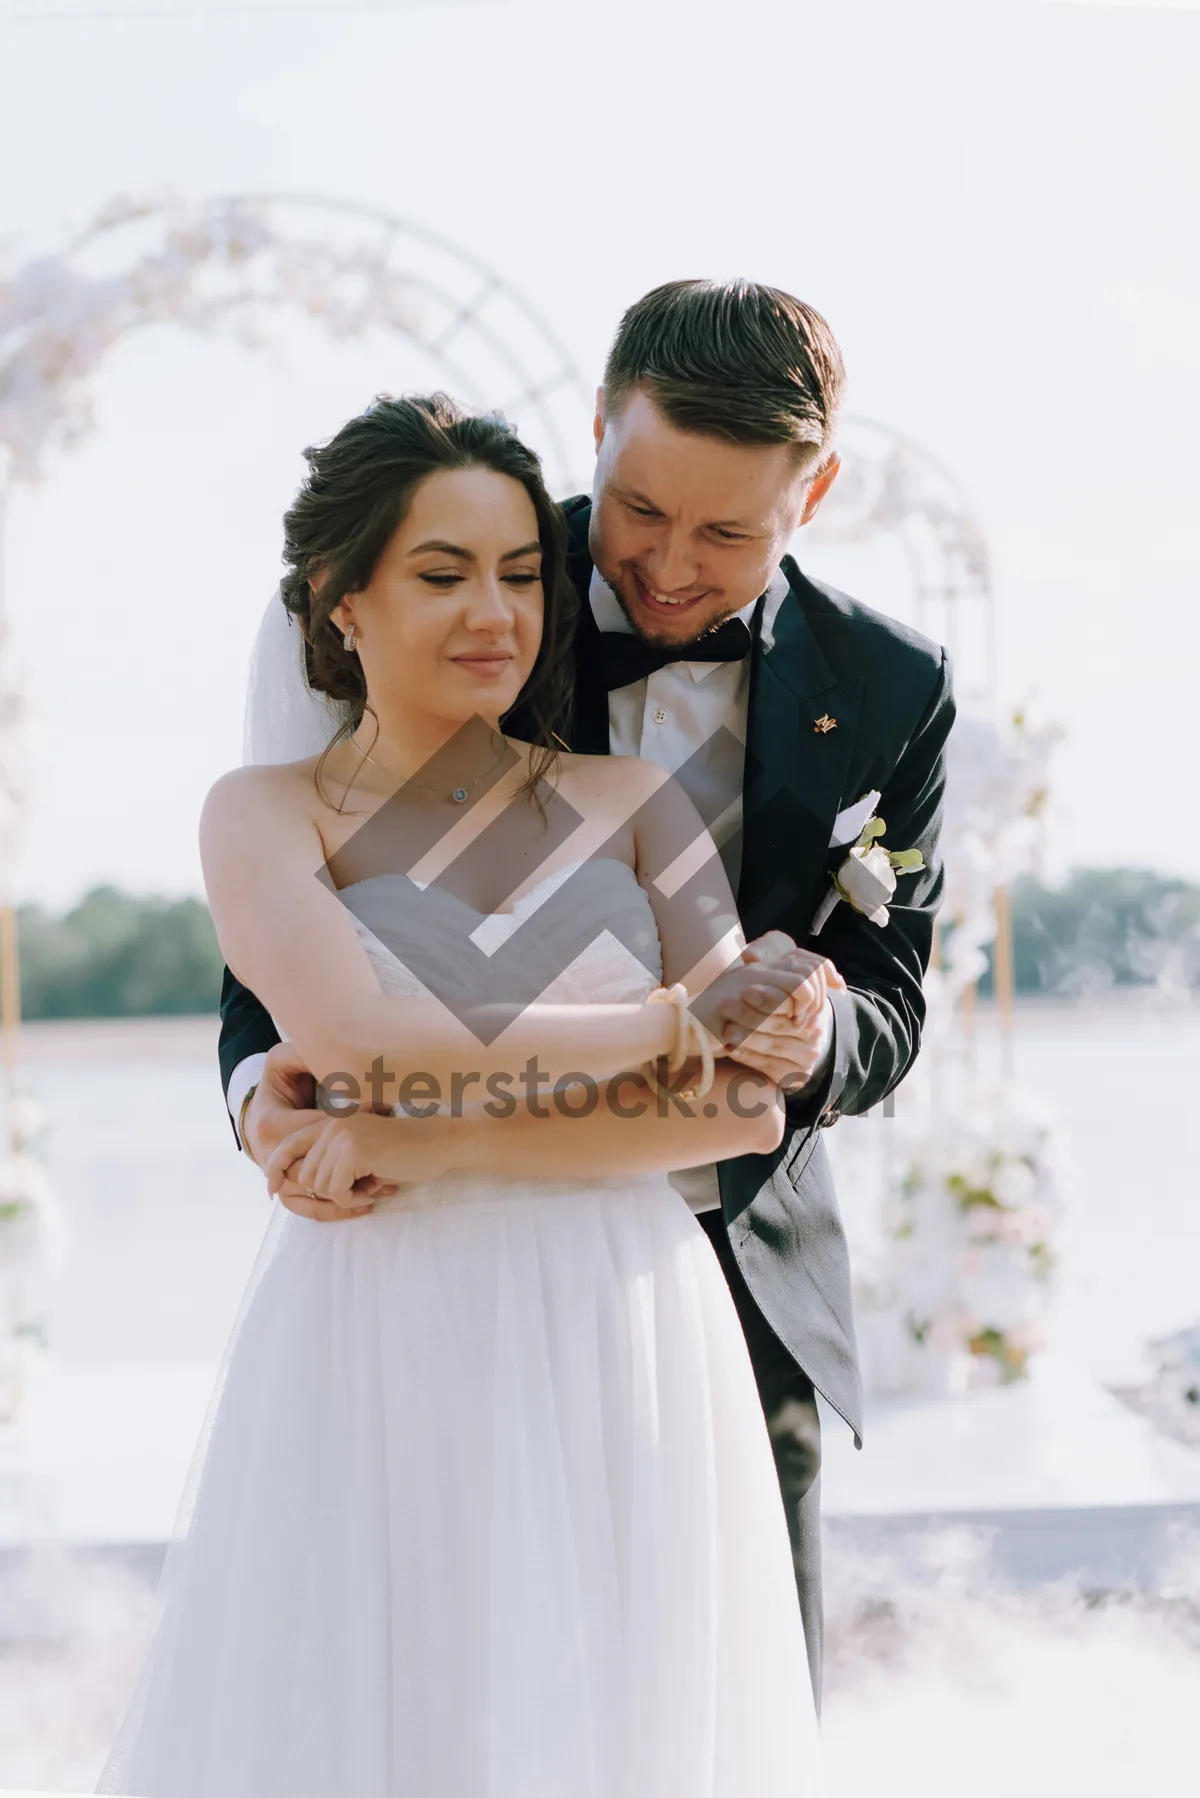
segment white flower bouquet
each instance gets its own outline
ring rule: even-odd
[[[878,1392],[927,1391],[959,1392],[1022,1378],[1034,1351],[1043,1345],[1043,1324],[1054,1289],[1056,1227],[1063,1209],[1062,1185],[1050,1121],[1008,1088],[976,1098],[954,1116],[918,1126],[902,1145],[884,1213],[884,1241],[874,1265],[860,1283],[858,1300],[869,1386]]]

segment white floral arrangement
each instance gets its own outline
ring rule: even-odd
[[[65,1222],[43,1164],[31,1146],[45,1125],[45,1113],[39,1102],[24,1094],[11,1097],[4,1122],[11,1148],[0,1157],[0,1422],[12,1417],[19,1408],[31,1360],[47,1346],[46,1309],[51,1281],[62,1265],[66,1244]]]
[[[1063,732],[1018,710],[1007,710],[971,687],[970,658],[959,667],[959,713],[947,746],[947,781],[939,849],[945,878],[935,957],[924,978],[923,1049],[877,1145],[885,1163],[883,1215],[864,1225],[855,1256],[858,1324],[867,1385],[875,1393],[956,1392],[1021,1378],[1042,1341],[1054,1285],[1062,1189],[1049,1119],[1011,1088],[989,1096],[971,1092],[966,1054],[972,1026],[963,1027],[970,993],[984,972],[1003,917],[1003,894],[1018,876],[1040,870],[1053,751]],[[919,602],[939,599],[970,622],[962,601],[983,600],[990,632],[991,586],[986,539],[957,484],[929,455],[891,430],[855,420],[843,472],[815,528],[855,542],[898,533],[915,570]],[[882,926],[899,871],[877,842],[859,840],[823,906],[845,898]],[[988,692],[995,690],[986,655],[982,667]]]
[[[895,1170],[884,1205],[882,1243],[857,1292],[867,1386],[878,1395],[915,1392],[955,1394],[1024,1377],[1032,1354],[1045,1343],[1044,1326],[1054,1292],[1057,1263],[1055,1239],[1064,1204],[1058,1147],[1049,1116],[1011,1088],[971,1097],[944,1114],[906,1126],[899,1117]]]
[[[1039,867],[1044,815],[1050,788],[1050,761],[1063,732],[1054,724],[1032,725],[1021,709],[1001,719],[970,708],[959,711],[949,744],[946,794],[940,849],[945,871],[943,953],[940,974],[946,1006],[951,1006],[987,969],[986,948],[996,935],[996,890]]]
[[[18,482],[38,479],[48,451],[77,442],[93,425],[90,385],[110,349],[130,331],[166,321],[203,333],[234,326],[252,343],[260,341],[268,309],[286,305],[319,321],[335,337],[351,338],[377,326],[411,332],[417,316],[414,284],[389,266],[385,248],[363,243],[345,246],[284,236],[273,226],[268,205],[226,199],[195,205],[124,197],[107,206],[61,255],[39,257],[0,275],[0,474]],[[143,231],[143,252],[116,273],[103,252],[114,232]]]

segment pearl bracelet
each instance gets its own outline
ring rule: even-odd
[[[704,1097],[712,1087],[715,1076],[714,1056],[708,1034],[689,1011],[690,1001],[686,987],[680,982],[669,988],[660,987],[648,997],[654,1001],[672,1003],[677,1017],[675,1039],[667,1058],[668,1075],[675,1075],[693,1053],[701,1062],[699,1082],[680,1091],[677,1097],[689,1101]],[[647,1082],[658,1097],[663,1097],[663,1089],[658,1080],[655,1062],[646,1063],[643,1071]]]

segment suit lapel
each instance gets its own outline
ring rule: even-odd
[[[824,885],[834,820],[841,807],[856,736],[863,694],[862,677],[837,678],[810,626],[796,588],[801,577],[788,557],[765,596],[752,653],[747,739],[742,866],[737,896],[746,935],[754,937],[771,928],[783,928],[801,942],[808,935],[812,914]]]
[[[586,581],[581,591],[581,602],[575,641],[575,687],[572,717],[571,748],[578,754],[608,754],[610,750],[610,731],[607,687],[599,677],[599,632],[588,599]],[[586,574],[590,581],[590,562]]]
[[[578,598],[578,612],[575,640],[575,686],[570,747],[577,753],[609,754],[610,738],[607,688],[599,677],[599,630],[592,612],[589,594],[593,567],[587,544],[590,502],[568,502],[567,520],[569,537],[568,572]]]

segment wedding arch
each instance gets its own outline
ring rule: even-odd
[[[997,605],[986,535],[959,481],[932,454],[895,428],[861,416],[846,419],[841,435],[842,471],[818,515],[817,528],[824,541],[866,544],[884,537],[900,546],[912,585],[914,624],[950,650],[960,713],[953,737],[943,842],[947,881],[939,980],[933,982],[948,1012],[957,1006],[969,1022],[975,985],[986,965],[985,947],[992,944],[994,982],[1007,1070],[1011,1072],[1013,968],[1009,887],[1036,860],[1039,821],[1048,795],[1049,755],[1058,734],[1054,728],[1034,729],[1021,712],[1004,712],[998,696]]]
[[[252,350],[269,340],[272,325],[284,312],[305,317],[337,341],[379,333],[407,340],[439,383],[470,405],[503,411],[541,452],[552,489],[576,490],[591,410],[588,392],[562,338],[532,301],[475,253],[417,222],[364,205],[330,198],[277,195],[224,197],[192,203],[166,199],[118,198],[61,248],[0,272],[0,1057],[6,1142],[0,1141],[0,1418],[15,1406],[26,1339],[36,1335],[41,1291],[62,1237],[54,1201],[33,1146],[42,1123],[40,1109],[20,1092],[20,1005],[13,870],[24,796],[21,685],[11,663],[4,598],[4,520],[14,489],[42,478],[53,456],[79,442],[95,426],[91,385],[110,352],[134,332],[164,324],[201,334],[232,334]]]
[[[12,1354],[36,1326],[36,1295],[60,1240],[53,1199],[34,1151],[39,1111],[18,1090],[19,986],[11,874],[24,788],[20,758],[21,694],[6,647],[3,584],[3,522],[9,496],[94,427],[90,385],[111,350],[133,332],[161,323],[204,334],[233,333],[254,349],[282,312],[307,317],[336,340],[389,332],[415,347],[437,377],[469,403],[504,410],[543,453],[551,485],[561,492],[577,487],[590,412],[589,393],[558,333],[533,304],[478,256],[423,226],[364,205],[304,196],[235,196],[200,202],[118,199],[61,249],[0,273],[0,1020],[8,1145],[0,1144],[0,1416],[14,1378]],[[844,471],[821,512],[822,530],[852,542],[887,535],[902,545],[912,577],[918,624],[961,653],[972,620],[976,691],[956,730],[945,839],[949,876],[945,914],[954,925],[930,980],[931,1048],[966,1005],[992,940],[998,989],[1011,1006],[1011,956],[1006,915],[1007,883],[1030,862],[1053,734],[1000,715],[995,694],[995,606],[984,536],[953,477],[913,441],[869,419],[844,423]],[[913,1274],[895,1271],[877,1310],[919,1348],[939,1340],[978,1356],[981,1340],[997,1366],[1018,1340],[964,1304],[963,1253],[980,1264],[975,1225],[998,1218],[1027,1237],[1025,1292],[1047,1258],[1029,1218],[1054,1195],[1045,1155],[1014,1124],[1012,1107],[954,1131],[941,1119],[924,1155],[911,1158],[895,1242],[915,1247],[942,1270],[941,1310],[913,1304]],[[946,1216],[945,1196],[964,1181],[981,1202],[959,1209],[971,1239],[930,1243],[930,1218]],[[995,1257],[984,1243],[984,1275],[997,1285]]]
[[[883,538],[900,544],[911,577],[916,625],[948,646],[955,663],[959,713],[951,741],[942,840],[946,880],[934,961],[926,980],[927,1015],[923,1052],[882,1146],[879,1236],[874,1252],[858,1257],[856,1292],[866,1381],[878,1393],[959,1390],[1022,1377],[1042,1340],[1052,1290],[1062,1185],[1054,1120],[1013,1079],[1014,975],[1010,889],[1016,877],[1037,867],[1056,726],[1033,726],[1021,711],[1005,711],[998,693],[996,600],[985,534],[957,480],[926,450],[892,428],[866,418],[847,419],[842,436],[843,470],[818,516],[824,540],[864,544]],[[987,965],[989,945],[1000,1033],[1002,1079],[990,1085],[975,1077],[974,990]]]
[[[845,418],[838,437],[843,468],[819,515],[821,534],[829,539],[861,544],[886,535],[900,546],[911,578],[915,627],[947,646],[956,664],[959,688],[982,703],[994,702],[997,686],[996,600],[986,536],[958,479],[929,451],[893,427],[860,415]]]

